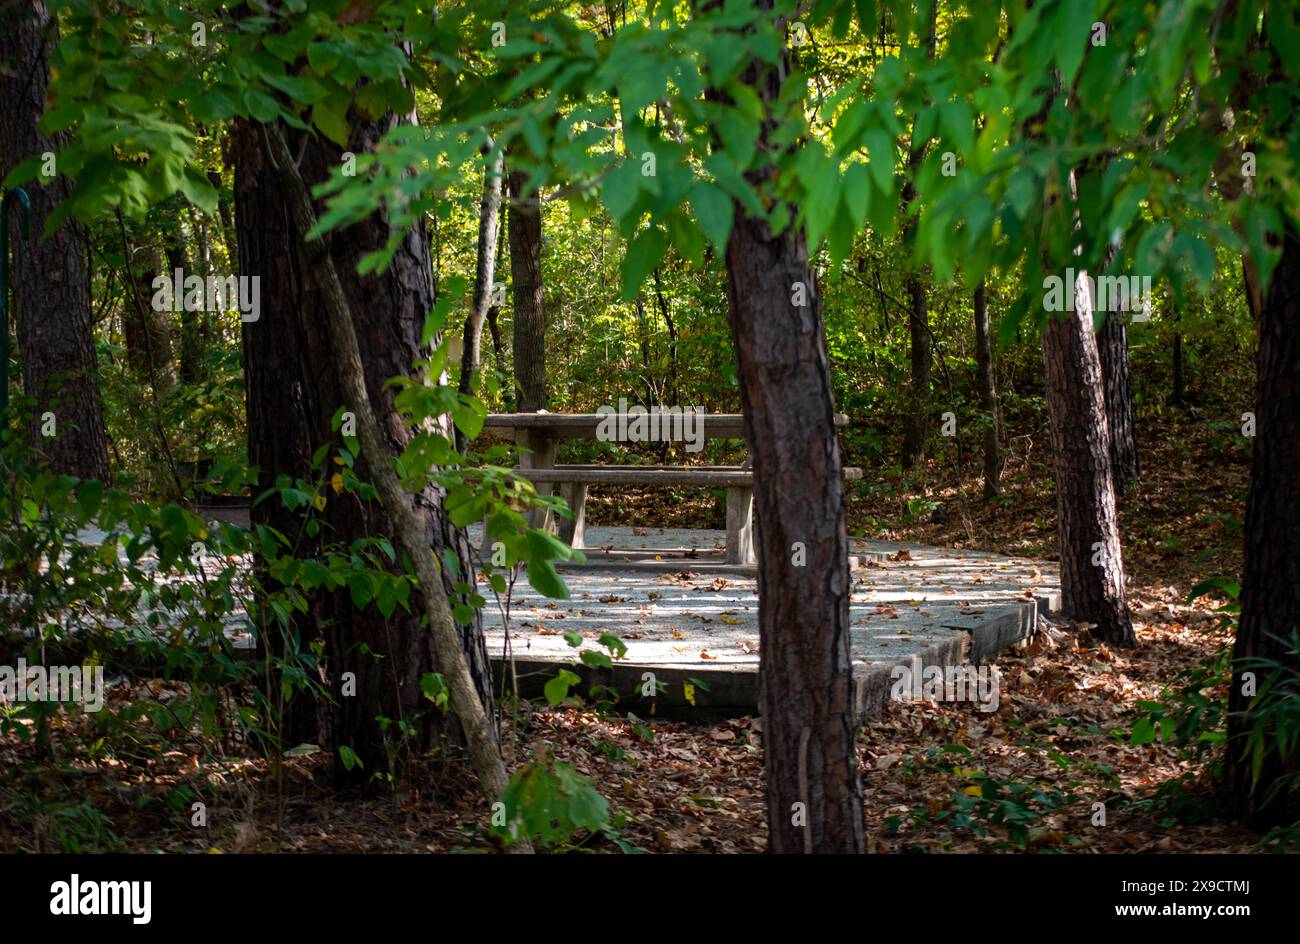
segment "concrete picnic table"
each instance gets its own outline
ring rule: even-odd
[[[748,456],[740,466],[680,466],[657,465],[624,467],[601,465],[555,465],[556,453],[560,439],[597,439],[599,427],[609,422],[610,414],[569,414],[542,412],[488,414],[484,428],[514,429],[516,444],[530,451],[521,454],[519,472],[533,483],[539,495],[550,495],[555,484],[573,513],[573,519],[553,522],[549,513],[531,518],[532,526],[556,530],[561,538],[577,549],[584,546],[585,504],[588,484],[663,485],[684,485],[726,488],[726,559],[728,564],[754,564],[752,472]],[[745,439],[744,414],[697,414],[692,420],[699,423],[703,438]],[[847,415],[835,414],[836,427],[847,426]]]

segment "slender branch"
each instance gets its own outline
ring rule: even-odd
[[[344,395],[356,416],[356,426],[362,452],[376,485],[382,506],[392,522],[399,546],[411,561],[418,581],[440,669],[447,680],[451,704],[465,733],[469,754],[477,775],[481,791],[489,803],[497,802],[507,787],[508,777],[488,718],[470,674],[456,625],[424,532],[395,471],[366,387],[364,369],[350,309],[332,258],[320,241],[307,242],[304,235],[315,227],[317,221],[308,190],[278,125],[263,125],[270,159],[284,184],[291,221],[305,254],[318,265],[323,275],[321,284],[324,314],[334,364]],[[513,845],[512,851],[531,852],[531,845],[524,838]]]

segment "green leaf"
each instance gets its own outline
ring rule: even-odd
[[[352,602],[358,610],[364,610],[373,598],[374,594],[374,582],[371,574],[367,572],[357,572],[348,577],[347,584]]]
[[[641,192],[643,178],[638,163],[630,159],[624,159],[622,163],[607,174],[602,182],[601,193],[602,200],[610,215],[617,221],[622,222],[630,215],[637,202]]]
[[[309,76],[304,77],[270,74],[263,74],[262,79],[269,85],[285,94],[292,101],[306,105],[318,102],[327,95],[327,90],[322,84]]]
[[[397,579],[391,577],[379,578],[375,600],[381,615],[386,619],[391,618],[397,607],[398,597]]]
[[[91,479],[81,481],[77,488],[76,497],[78,511],[83,522],[89,520],[99,511],[104,487],[102,481]]]
[[[340,760],[347,771],[351,771],[354,769],[364,769],[364,765],[361,760],[351,748],[345,745],[341,745],[338,750]]]
[[[1059,5],[1055,25],[1057,44],[1055,56],[1061,75],[1062,84],[1067,89],[1071,88],[1090,43],[1091,26],[1095,20],[1092,0],[1069,0]]]
[[[454,423],[469,441],[477,438],[483,429],[487,412],[485,405],[474,397],[465,396],[457,399],[451,410]]]
[[[444,678],[440,673],[429,672],[422,675],[420,682],[420,688],[423,695],[437,706],[445,709],[449,703],[449,690]]]
[[[549,705],[556,706],[565,700],[568,696],[570,689],[581,681],[580,677],[567,669],[561,669],[557,675],[546,683],[544,687],[544,695]]]
[[[616,635],[606,632],[601,635],[598,640],[598,644],[608,649],[615,658],[622,658],[626,656],[627,651],[627,647],[624,641]]]
[[[280,116],[281,110],[279,105],[274,98],[261,91],[249,88],[245,90],[243,98],[249,114],[258,121],[264,123],[270,123]]]
[[[212,89],[195,97],[190,103],[190,111],[196,121],[205,124],[226,120],[234,116],[238,111],[238,107],[234,101],[226,92],[220,89]]]
[[[561,775],[570,794],[569,819],[576,826],[593,831],[599,830],[607,825],[609,820],[609,811],[607,802],[594,787],[592,781],[569,766],[557,764],[557,775]],[[560,768],[569,768],[562,772]]]
[[[570,599],[570,593],[554,566],[549,560],[530,560],[527,567],[527,575],[530,585],[541,594],[552,599]]]
[[[329,74],[338,64],[342,55],[340,47],[332,43],[322,42],[313,42],[308,46],[307,53],[308,63],[314,71],[321,75]]]
[[[1130,743],[1136,746],[1151,743],[1156,739],[1156,730],[1150,719],[1143,718],[1134,723],[1132,729]]]
[[[668,243],[665,233],[657,227],[648,227],[638,234],[629,247],[622,266],[622,291],[624,300],[631,300],[635,296],[650,274],[660,263],[666,251]]]
[[[804,206],[808,249],[811,254],[817,251],[827,230],[831,226],[840,202],[841,179],[832,162],[817,154],[817,158],[810,162],[812,168],[804,182],[808,190]],[[808,154],[816,154],[814,150]]]
[[[867,167],[858,161],[848,166],[845,172],[844,191],[844,201],[855,228],[859,229],[864,225],[870,206],[871,185]]]
[[[897,153],[894,139],[885,131],[879,128],[871,128],[866,131],[864,135],[870,161],[869,170],[879,190],[885,194],[891,194],[893,190]]]
[[[696,218],[705,235],[721,254],[725,252],[733,224],[734,204],[731,198],[717,187],[701,180],[691,191],[690,201]]]
[[[312,119],[314,124],[332,141],[342,147],[347,147],[351,129],[347,121],[345,112],[340,112],[329,100],[323,100],[315,103],[312,107]]]

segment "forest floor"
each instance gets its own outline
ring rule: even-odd
[[[1210,768],[1162,742],[1131,744],[1130,731],[1179,674],[1220,653],[1231,638],[1216,610],[1224,600],[1211,596],[1188,602],[1190,589],[1208,577],[1238,575],[1249,457],[1242,442],[1178,411],[1162,416],[1157,435],[1139,436],[1143,482],[1121,500],[1122,533],[1138,649],[1113,650],[1068,627],[1038,635],[1025,649],[1001,655],[1002,707],[990,716],[967,704],[890,704],[882,721],[863,729],[859,742],[869,846],[876,852],[1033,850],[1105,852],[1248,851],[1261,837],[1215,817]],[[131,851],[491,851],[478,799],[462,765],[432,761],[391,790],[339,794],[329,788],[324,755],[287,759],[279,787],[265,760],[237,757],[200,772],[196,754],[178,748],[160,760],[119,757],[47,768],[29,764],[21,798],[12,779],[0,794],[0,841],[6,849],[51,849],[58,825],[38,800],[71,789],[105,817],[114,848]],[[746,717],[696,722],[629,718],[588,709],[527,707],[505,726],[511,763],[542,746],[590,777],[618,814],[622,841],[649,851],[758,852],[765,846],[760,718]],[[934,460],[922,474],[874,481],[850,498],[850,531],[872,537],[1054,559],[1055,512],[1047,447],[1028,448],[1026,436],[1008,461],[1003,498],[983,503],[975,458],[957,468]],[[712,500],[641,501],[623,492],[617,500],[592,495],[589,520],[662,526],[716,526]],[[209,826],[201,831],[159,800],[176,786],[203,776]],[[0,765],[22,762],[30,748],[0,743]],[[582,847],[610,851],[617,848],[607,837],[592,837]],[[931,523],[935,506],[943,506],[942,524]]]

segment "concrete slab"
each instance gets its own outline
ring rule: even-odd
[[[592,564],[565,572],[572,599],[552,601],[533,591],[522,574],[516,584],[508,634],[490,599],[484,622],[489,651],[501,674],[512,658],[521,693],[533,696],[563,666],[580,674],[585,688],[601,683],[618,691],[624,704],[641,713],[684,706],[725,711],[753,711],[757,708],[759,651],[757,582],[753,575],[709,570],[705,565],[725,554],[724,532],[680,529],[591,527]],[[1035,632],[1038,613],[1057,598],[1056,574],[1037,562],[987,553],[924,547],[896,542],[853,540],[849,546],[866,564],[851,576],[850,643],[857,712],[862,720],[878,718],[888,696],[894,666],[956,666],[967,660],[982,663]],[[605,632],[621,637],[628,650],[610,669],[581,664],[581,651],[605,652],[598,640]],[[243,612],[228,616],[226,632],[240,649],[251,650],[253,641]],[[80,538],[98,544],[104,533],[87,529]],[[478,546],[482,533],[471,527],[471,546]],[[609,557],[626,557],[611,567]],[[569,645],[574,633],[581,646]]]
[[[516,587],[508,639],[499,621],[489,621],[487,632],[492,658],[500,664],[511,653],[522,670],[521,693],[532,694],[563,665],[583,676],[584,685],[604,684],[616,688],[625,701],[646,711],[650,700],[640,696],[647,672],[668,685],[653,698],[658,707],[681,707],[691,698],[696,706],[750,711],[757,707],[758,604],[756,580],[746,575],[719,575],[702,570],[696,557],[661,558],[721,547],[722,532],[592,528],[613,552],[648,553],[660,572],[607,567],[599,562],[564,573],[573,599],[559,602],[541,597],[521,579]],[[854,577],[850,609],[850,645],[858,713],[865,721],[879,716],[888,695],[893,667],[920,659],[922,666],[984,662],[1035,631],[1039,597],[1050,600],[1055,582],[1034,562],[975,552],[956,551],[887,542],[854,541],[850,547],[870,560]],[[628,648],[612,670],[573,666],[584,649],[600,649],[597,639],[605,632],[620,636]],[[583,644],[575,650],[564,634],[577,633]]]

